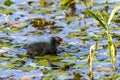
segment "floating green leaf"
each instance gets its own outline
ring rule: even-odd
[[[77,60],[77,57],[76,56],[72,56],[68,54],[66,54],[62,55],[63,60],[64,59],[71,60]]]
[[[68,73],[66,71],[60,70],[54,70],[50,71],[45,77],[44,76],[42,80],[54,80],[58,78],[56,77],[64,76],[68,76]]]
[[[15,3],[10,0],[5,0],[4,5],[9,6],[13,4]]]
[[[61,60],[61,57],[50,55],[45,55],[43,56],[38,56],[34,57],[37,59],[38,58],[49,60]]]
[[[26,66],[28,67],[21,67],[20,69],[24,72],[28,72],[32,70],[33,70],[37,69],[34,67],[28,66],[30,67]]]
[[[47,8],[42,10],[40,9],[36,9],[30,12],[30,14],[48,14],[52,11],[54,10],[52,9]]]
[[[84,69],[88,68],[88,64],[86,63],[82,64],[77,64],[74,66],[73,67],[73,68],[78,69]]]
[[[0,60],[9,61],[10,59],[11,58],[5,57],[0,57]]]
[[[11,64],[6,65],[7,67],[12,68],[16,67],[16,64],[9,63]]]
[[[41,60],[37,61],[34,62],[39,66],[43,66],[47,67],[51,65],[49,64],[48,60],[44,59]]]
[[[6,8],[0,7],[0,13],[5,14],[13,13],[15,10],[11,8]]]

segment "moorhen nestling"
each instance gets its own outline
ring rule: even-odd
[[[56,36],[53,37],[52,36],[50,42],[38,42],[31,44],[27,46],[27,54],[29,57],[30,58],[34,58],[34,56],[44,55],[45,54],[49,54],[56,55],[57,53],[57,48],[59,45],[64,43],[64,42],[60,37]]]

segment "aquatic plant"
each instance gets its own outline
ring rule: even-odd
[[[44,29],[46,27],[44,26],[50,25],[54,25],[54,22],[52,21],[48,21],[44,18],[33,18],[31,19],[30,20],[30,24],[34,27],[36,27],[40,29]]]
[[[102,12],[98,11],[97,10],[97,14],[93,13],[91,10],[87,9],[87,13],[93,18],[98,21],[101,27],[105,30],[108,40],[108,53],[111,59],[112,65],[113,63],[113,68],[116,69],[115,65],[116,55],[116,49],[113,41],[110,33],[109,26],[117,10],[118,11],[120,8],[120,6],[118,6],[114,8],[111,13],[109,17],[108,18],[103,16]],[[97,15],[98,13],[100,16],[99,18]],[[102,17],[102,21],[101,19]]]
[[[92,0],[87,1],[89,0],[80,0],[77,2],[79,2],[83,5],[85,9],[84,14],[84,23],[86,28],[87,24],[86,26],[87,23],[86,18],[87,14],[86,9],[88,9],[88,2],[89,4],[89,8],[91,9],[93,7],[94,3],[94,1]]]
[[[98,45],[98,42],[100,41],[97,41],[94,46],[93,44],[90,48],[88,57],[88,61],[89,71],[88,76],[89,76],[91,80],[95,80],[94,79],[92,68],[92,61],[97,49]]]
[[[63,0],[60,2],[61,8],[65,9],[64,8],[66,9],[68,14],[72,16],[73,16],[76,10],[75,4],[75,0]],[[70,8],[70,11],[68,13],[68,9]]]
[[[44,7],[45,5],[45,1],[43,0],[39,0],[40,3],[40,7]]]
[[[89,4],[90,10],[93,7],[94,4],[94,1],[93,0],[79,0],[77,2],[80,2],[85,8],[88,8],[88,4]],[[87,3],[89,3],[87,4]]]
[[[10,6],[15,3],[10,0],[5,0],[4,5],[9,6]]]
[[[104,7],[106,12],[108,12],[108,0],[105,0],[105,2]]]

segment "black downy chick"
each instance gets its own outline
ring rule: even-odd
[[[27,46],[27,54],[29,57],[30,58],[34,58],[34,56],[37,56],[47,54],[56,55],[57,53],[57,47],[61,44],[65,43],[64,42],[60,37],[56,36],[53,37],[52,36],[50,42],[38,42],[31,44]]]

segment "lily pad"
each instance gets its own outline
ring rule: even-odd
[[[28,67],[21,67],[20,69],[24,72],[28,72],[32,70],[35,70],[36,68],[37,67],[28,66],[30,67],[26,66]]]
[[[88,27],[79,26],[75,26],[70,29],[78,30],[85,31]]]
[[[18,58],[12,58],[10,61],[12,65],[13,63],[16,67],[20,67],[24,65],[26,60],[28,59],[22,58],[24,59]]]
[[[60,70],[53,70],[51,71],[47,74],[47,75],[42,78],[42,80],[54,80],[61,76],[68,76],[68,73],[66,71]]]
[[[66,70],[65,71],[69,69],[76,64],[72,63],[66,62],[53,62],[53,66],[54,64],[57,68],[58,66],[58,69]],[[54,67],[53,68],[54,70]]]
[[[10,66],[2,65],[0,65],[0,69],[5,69],[12,68]]]
[[[39,66],[43,66],[47,67],[51,65],[49,64],[48,60],[44,59],[41,60],[37,61],[33,61]]]
[[[43,56],[37,56],[34,58],[38,59],[36,58],[40,59],[39,58],[41,59],[52,60],[56,61],[54,60],[58,61],[61,60],[61,57],[49,55],[45,55]]]
[[[99,32],[94,32],[94,34],[99,35],[103,35],[101,36],[106,35],[105,31],[103,32],[102,32],[101,31]]]
[[[10,0],[5,0],[4,5],[9,6],[13,4],[15,3]]]
[[[33,14],[49,14],[51,11],[51,9],[47,8],[42,10],[40,9],[36,9],[28,13]]]
[[[8,61],[12,58],[5,57],[0,57],[0,60]]]
[[[6,8],[0,7],[0,13],[5,14],[7,14],[15,12],[15,10],[11,8]]]
[[[70,56],[72,55],[65,53],[67,54],[63,54],[61,57],[66,60],[77,60],[77,57],[75,56]]]
[[[52,31],[57,32],[61,32],[63,27],[53,26],[51,26],[50,29],[51,32],[54,32]]]
[[[78,21],[82,18],[74,16],[70,16],[68,17],[67,18],[67,22],[76,21]]]
[[[70,45],[65,48],[65,52],[70,53],[76,53],[80,51],[78,48],[72,45]]]
[[[88,68],[88,64],[86,63],[82,64],[77,64],[74,66],[73,67],[73,68],[78,69],[84,69]]]
[[[16,66],[16,64],[9,63],[11,64],[5,65],[9,68],[15,68]]]
[[[49,25],[53,25],[55,23],[51,21],[48,21],[44,18],[32,18],[34,19],[30,19],[30,23],[31,23],[33,27],[36,27],[40,29],[44,29],[45,27],[45,26]]]
[[[69,38],[78,37],[83,36],[83,37],[87,35],[86,32],[70,32],[68,36],[65,37]]]

